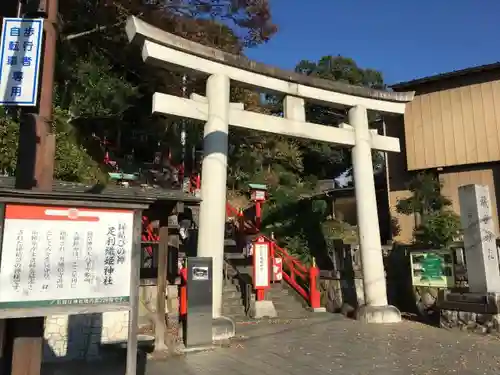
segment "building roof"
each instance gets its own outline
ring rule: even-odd
[[[421,85],[433,82],[442,81],[447,79],[451,79],[468,75],[477,74],[496,70],[500,70],[500,62],[495,62],[495,63],[477,66],[445,73],[435,75],[398,83],[390,86],[394,91],[408,90],[412,90]]]
[[[115,199],[125,201],[148,201],[152,203],[156,201],[172,201],[191,202],[194,204],[199,203],[200,199],[192,195],[179,190],[165,189],[159,187],[147,186],[136,186],[124,187],[112,184],[104,185],[88,185],[80,183],[65,182],[56,180],[53,184],[53,193],[69,197],[74,196],[93,196],[97,199],[113,201]],[[0,176],[0,195],[4,192],[13,192],[15,189],[15,179],[11,177]]]

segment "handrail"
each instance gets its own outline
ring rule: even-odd
[[[290,254],[284,249],[279,246],[273,238],[270,238],[262,234],[258,235],[262,237],[271,244],[271,252],[270,256],[274,257],[275,254],[283,259],[284,267],[282,275],[284,280],[298,293],[307,301],[309,302],[312,308],[319,308],[320,300],[320,295],[316,284],[319,273],[319,270],[314,263],[311,267],[305,266],[300,260]],[[226,203],[226,211],[230,217],[230,213],[235,213],[238,217],[242,218],[242,212],[238,210],[228,203]],[[246,228],[244,219],[240,225],[239,230],[245,231]],[[256,226],[250,222],[249,226],[258,233],[260,232]],[[303,280],[303,284],[297,281],[297,277]]]
[[[145,246],[144,249],[148,254],[151,258],[153,256],[153,252],[152,243],[160,242],[159,241],[159,235],[155,234],[153,230],[152,224],[146,216],[142,216],[142,225],[143,231],[141,235],[141,241],[144,242],[148,243],[148,246]]]

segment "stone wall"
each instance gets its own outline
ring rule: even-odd
[[[72,315],[56,315],[48,316],[45,321],[44,342],[44,361],[68,360],[83,359],[99,359],[99,348],[101,343],[127,340],[128,332],[128,311],[120,311],[118,312],[110,312],[90,314]]]
[[[100,359],[99,344],[128,340],[128,310],[119,312],[108,312],[96,314],[66,315],[56,315],[48,316],[45,321],[44,342],[44,361],[50,362],[72,360],[93,360]],[[156,285],[140,286],[139,294],[140,298],[139,309],[139,328],[152,329],[153,325],[151,315],[156,310]],[[165,313],[171,311],[170,318],[175,319],[178,309],[177,286],[167,286],[167,292],[168,296]]]
[[[448,310],[440,310],[440,327],[448,329],[452,329],[483,334],[494,334],[500,336],[500,314],[483,314],[460,311]]]
[[[364,291],[362,278],[354,278],[350,280],[344,279],[335,279],[322,279],[319,283],[319,287],[321,294],[321,305],[326,307],[328,312],[337,313],[343,313],[344,315],[351,316],[353,315],[358,306],[364,304]]]

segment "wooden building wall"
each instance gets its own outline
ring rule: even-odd
[[[400,138],[402,149],[400,154],[392,153],[388,155],[388,192],[391,217],[397,224],[399,232],[393,234],[393,240],[406,243],[412,242],[415,220],[413,216],[401,215],[397,213],[395,208],[398,200],[410,197],[411,193],[407,189],[407,185],[417,171],[409,171],[406,162],[406,137],[402,117],[391,117],[386,119],[386,129],[387,135]],[[463,185],[472,184],[488,185],[492,206],[492,214],[498,236],[500,234],[499,221],[499,203],[496,198],[500,198],[500,162],[487,163],[461,166],[446,167],[439,171],[433,170],[437,174],[442,185],[441,193],[452,201],[452,207],[456,213],[460,215],[460,208],[458,194],[458,188]]]
[[[476,77],[460,77],[450,81],[433,83],[417,88],[417,94],[414,100],[407,105],[404,120],[408,170],[417,170],[451,166],[500,161],[500,72],[492,72]]]
[[[401,149],[401,153],[389,153],[387,157],[388,177],[387,181],[388,187],[388,191],[389,209],[391,217],[393,230],[392,231],[392,237],[394,241],[408,243],[412,241],[415,220],[413,216],[403,215],[397,213],[395,208],[399,200],[407,198],[411,196],[410,192],[407,188],[408,183],[412,177],[412,173],[408,171],[407,167],[405,133],[405,126],[403,116],[390,116],[385,119],[386,136],[396,137],[400,139]]]
[[[449,168],[439,173],[439,179],[443,186],[441,191],[443,195],[449,198],[453,204],[453,208],[457,214],[460,214],[460,208],[458,194],[458,188],[463,185],[474,184],[485,185],[489,187],[492,211],[492,215],[497,231],[496,235],[498,236],[499,222],[498,208],[497,204],[498,186],[500,185],[499,176],[500,169],[497,163],[491,164]]]

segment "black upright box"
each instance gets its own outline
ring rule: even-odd
[[[212,269],[212,258],[198,257],[187,257],[187,314],[185,324],[185,344],[187,348],[191,347],[211,345],[212,341],[212,280],[213,276]]]

